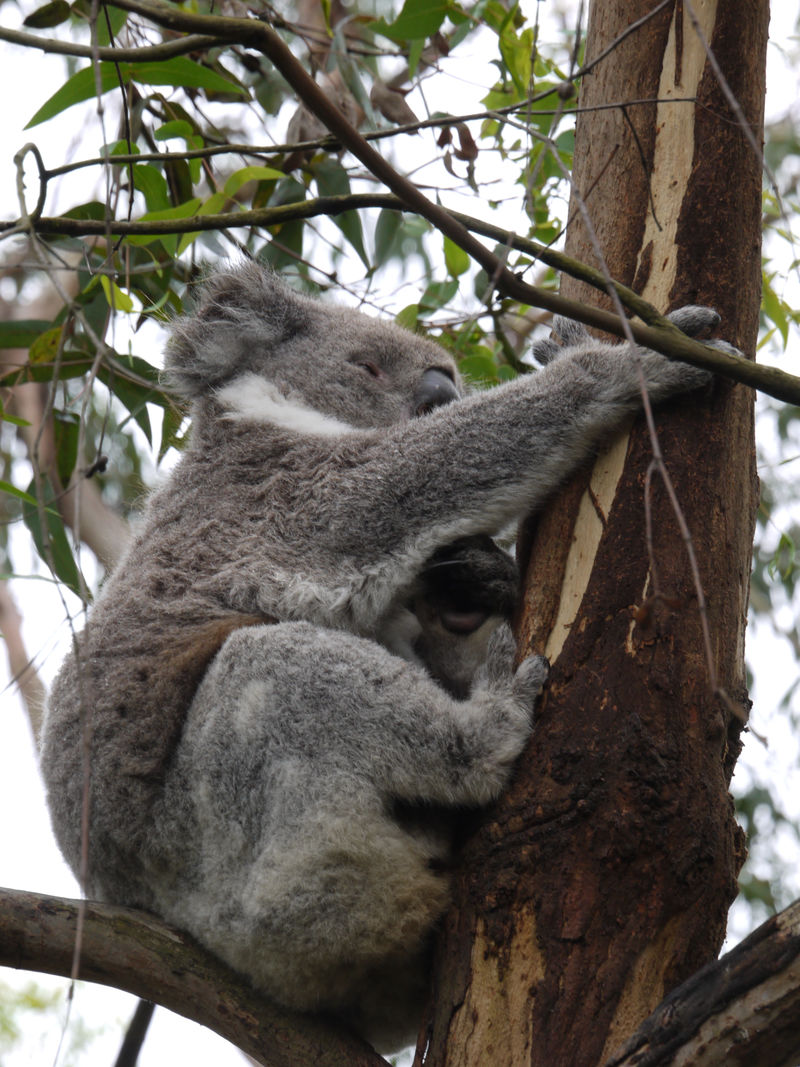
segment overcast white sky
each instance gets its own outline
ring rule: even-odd
[[[27,723],[16,694],[7,686],[6,662],[0,663],[0,804],[5,814],[0,825],[0,884],[60,895],[77,896],[77,885],[53,843]],[[800,821],[800,783],[797,741],[777,705],[794,677],[795,664],[789,648],[765,628],[750,634],[751,646],[766,669],[758,671],[754,694],[756,727],[770,739],[767,751],[750,738],[737,777],[755,776],[778,783],[788,814]],[[32,137],[44,147],[47,163],[69,155],[69,144],[57,145],[58,123],[26,133],[21,126],[60,82],[62,69],[57,59],[0,45],[0,60],[7,88],[0,117],[0,142],[8,148],[0,167],[0,215],[11,218],[16,214],[13,171],[10,161],[14,151]],[[25,616],[25,637],[46,681],[53,676],[68,638],[60,601],[46,581],[14,581],[14,593]],[[180,1022],[163,1010],[158,1011],[141,1060],[143,1067],[156,1067],[176,1053],[196,1067],[242,1063],[241,1055],[212,1034],[192,1024]],[[106,1026],[108,1031],[91,1045],[91,1052],[79,1058],[79,1063],[111,1063],[121,1035],[116,1020],[127,1019],[134,1007],[133,997],[97,987],[81,987],[73,1011],[92,1028]],[[770,54],[770,114],[781,114],[788,100],[797,100],[798,73],[781,58],[780,45],[792,31],[796,4],[775,3]],[[39,1017],[27,1027],[26,1040],[18,1052],[3,1059],[3,1067],[53,1062],[58,1041],[58,1026],[42,1032]],[[89,141],[82,154],[98,148],[102,138],[88,120],[86,127],[77,117],[66,124],[69,140]],[[45,987],[66,990],[66,981],[0,969],[0,998],[4,982],[18,988],[28,977]],[[18,25],[14,8],[5,3],[0,18],[5,25]],[[796,338],[782,365],[797,368]],[[18,570],[24,574],[29,568],[17,549],[15,556]],[[38,5],[25,4],[26,12]]]

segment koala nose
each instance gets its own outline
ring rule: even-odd
[[[448,375],[442,371],[435,368],[431,368],[425,371],[415,391],[413,401],[413,415],[417,417],[428,413],[437,407],[442,406],[458,398],[458,391],[455,385]]]

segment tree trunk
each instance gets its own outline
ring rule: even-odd
[[[648,553],[643,495],[653,447],[640,419],[526,531],[522,553],[529,560],[521,634],[524,651],[546,651],[553,668],[531,747],[521,761],[510,793],[464,843],[452,909],[445,923],[427,1024],[422,1031],[417,1063],[440,1066],[600,1065],[672,989],[718,953],[744,850],[728,791],[742,719],[747,707],[743,645],[757,485],[754,469],[752,393],[718,381],[711,390],[656,410],[657,436],[692,535],[706,600],[714,669],[729,702],[711,692],[695,583],[673,509],[657,475],[651,488],[652,556]],[[715,58],[761,145],[768,0],[742,5],[732,0],[675,2],[637,29],[583,80],[579,105],[651,99],[655,104],[581,113],[576,134],[575,189],[584,195],[610,271],[664,311],[687,303],[710,303],[722,314],[721,335],[751,353],[755,345],[760,288],[760,161],[743,131],[691,21],[695,10]],[[629,25],[655,7],[653,0],[593,0],[586,58],[598,55]],[[581,221],[568,233],[567,252],[597,266],[590,239]],[[564,278],[563,292],[593,302],[597,295]]]

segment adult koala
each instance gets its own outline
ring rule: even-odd
[[[384,1050],[413,1039],[425,986],[430,934],[448,899],[446,812],[487,804],[500,793],[530,732],[533,704],[546,676],[546,663],[534,656],[512,671],[513,643],[505,624],[486,642],[499,617],[508,616],[511,578],[484,539],[539,505],[641,401],[636,365],[625,347],[602,344],[567,323],[567,347],[543,343],[544,370],[486,392],[466,396],[449,353],[398,327],[298,295],[252,262],[208,281],[195,315],[177,322],[168,350],[168,372],[178,391],[193,401],[192,442],[166,485],[153,495],[137,537],[104,590],[55,683],[44,730],[42,760],[56,835],[69,862],[79,870],[85,767],[89,765],[88,893],[108,900],[149,909],[187,930],[271,997],[294,1008],[335,1014]],[[638,353],[651,398],[656,401],[707,382],[707,374],[642,349]],[[684,308],[672,320],[689,333],[705,332],[718,318],[708,309]],[[462,603],[446,581],[448,567],[462,576]]]

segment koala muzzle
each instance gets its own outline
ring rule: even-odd
[[[455,384],[446,373],[435,368],[431,368],[425,371],[415,391],[413,399],[413,415],[417,417],[425,414],[458,398],[459,394]]]

